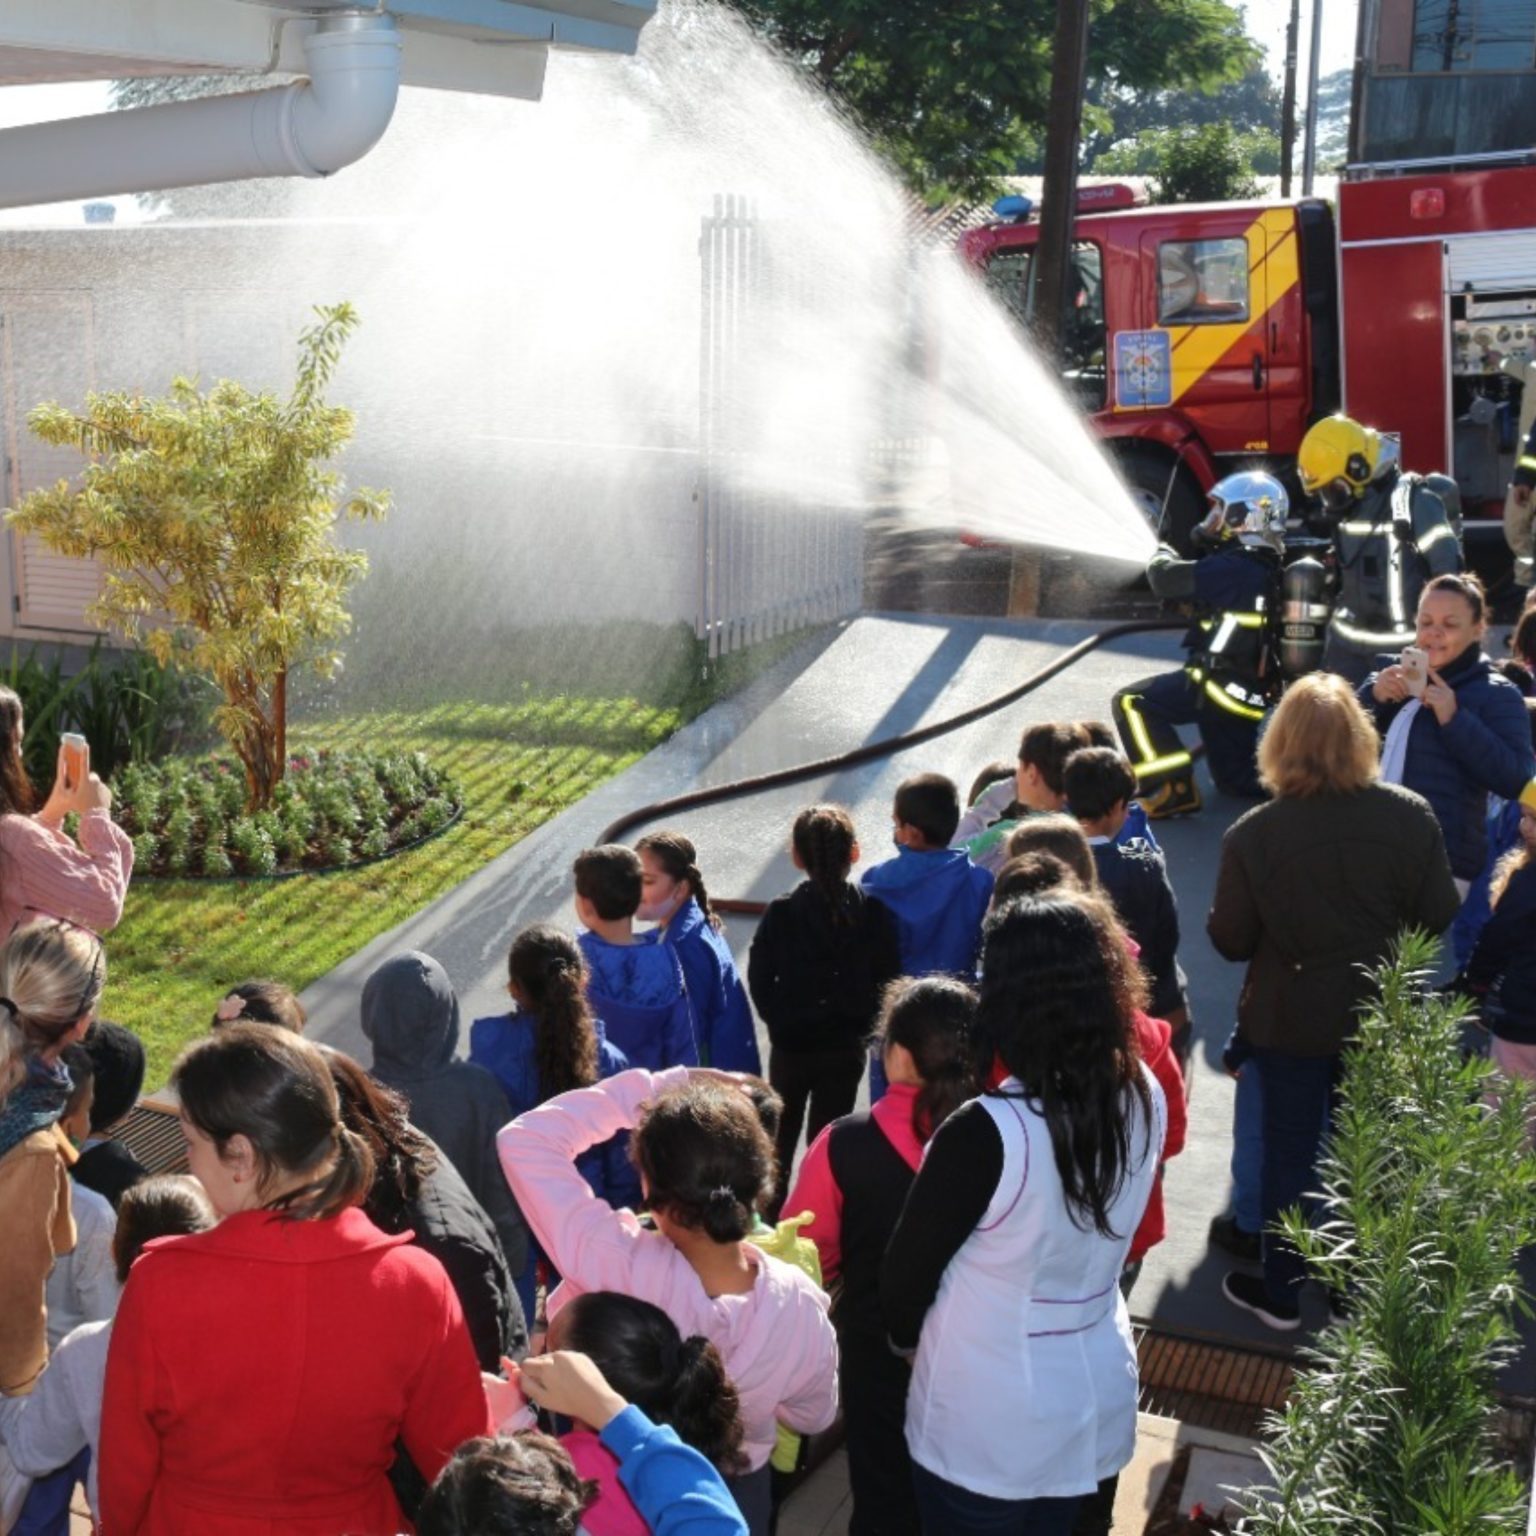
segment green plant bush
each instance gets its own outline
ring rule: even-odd
[[[1321,1168],[1326,1217],[1314,1230],[1293,1211],[1285,1223],[1315,1276],[1348,1300],[1348,1319],[1326,1331],[1307,1357],[1284,1415],[1272,1420],[1263,1454],[1275,1486],[1249,1492],[1243,1530],[1254,1536],[1411,1536],[1525,1533],[1529,1491],[1521,1472],[1502,1459],[1496,1441],[1496,1374],[1518,1348],[1513,1316],[1526,1308],[1516,1257],[1536,1236],[1536,1165],[1527,1140],[1524,1085],[1505,1085],[1481,1059],[1462,1061],[1461,1036],[1468,1005],[1427,991],[1437,947],[1422,936],[1411,936],[1379,974],[1380,994],[1348,1055],[1334,1131]],[[1497,1108],[1486,1096],[1497,1081]]]
[[[24,652],[13,646],[8,666],[0,679],[22,699],[26,726],[22,753],[29,776],[42,793],[53,783],[60,734],[76,730],[88,738],[93,770],[110,779],[124,764],[145,762],[204,744],[211,733],[212,693],[202,681],[141,651],[112,652],[96,641],[78,670],[68,671],[64,649],[33,646]]]
[[[451,777],[433,766],[422,752],[390,753],[358,749],[293,755],[269,810],[247,814],[243,768],[232,756],[129,765],[116,779],[113,815],[136,842],[136,875],[226,877],[271,875],[287,871],[335,868],[378,857],[447,827],[463,808],[463,792]]]

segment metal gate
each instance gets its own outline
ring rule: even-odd
[[[756,423],[750,382],[754,364],[772,344],[766,315],[772,303],[793,299],[796,282],[805,280],[784,257],[770,262],[764,228],[750,199],[738,195],[715,195],[712,213],[703,217],[700,244],[701,291],[696,635],[708,642],[710,656],[726,654],[774,636],[857,612],[862,601],[863,529],[860,513],[780,489],[767,489],[753,476],[751,459]]]

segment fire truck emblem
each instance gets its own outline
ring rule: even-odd
[[[1173,396],[1170,335],[1164,330],[1116,331],[1113,350],[1116,385],[1116,402],[1120,408],[1170,406]]]

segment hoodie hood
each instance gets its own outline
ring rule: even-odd
[[[862,881],[864,888],[884,899],[888,896],[900,897],[902,893],[918,894],[913,887],[921,887],[925,901],[930,898],[935,904],[942,903],[957,888],[965,883],[972,861],[964,848],[917,850],[903,847],[898,849],[896,857],[869,868]]]
[[[459,1043],[460,1005],[443,967],[431,957],[419,952],[408,952],[385,961],[369,976],[362,993],[361,1028],[374,1047],[373,1075],[392,1087],[435,1075],[453,1063]]]
[[[668,1010],[675,1004],[683,989],[682,973],[678,959],[671,948],[659,940],[655,932],[640,935],[633,945],[612,945],[591,932],[582,932],[577,939],[590,971],[589,991],[597,1011],[601,1011],[600,999],[619,999],[638,1008]]]

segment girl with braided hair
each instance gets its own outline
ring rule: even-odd
[[[888,908],[848,879],[860,851],[849,812],[837,805],[814,805],[801,811],[793,824],[790,857],[806,878],[795,890],[770,902],[752,942],[747,973],[752,998],[771,1041],[769,1080],[785,1103],[777,1140],[780,1201],[785,1193],[803,1124],[809,1144],[834,1120],[853,1111],[866,1057],[866,1042],[874,1028],[884,987],[901,973],[896,920]]]
[[[588,1086],[628,1068],[628,1058],[606,1039],[602,1023],[593,1016],[587,1001],[587,969],[579,946],[571,936],[550,924],[537,924],[520,931],[510,949],[508,990],[515,1006],[511,1012],[477,1019],[471,1024],[469,1060],[492,1073],[506,1095],[513,1119],[563,1093]],[[581,1154],[576,1167],[593,1191],[616,1209],[639,1204],[639,1182],[628,1156],[628,1136],[621,1134]],[[531,1325],[536,1316],[536,1295],[541,1267],[549,1290],[561,1279],[530,1234],[528,1263],[515,1281],[525,1316]]]
[[[712,911],[693,842],[676,830],[664,830],[642,837],[635,846],[642,864],[642,900],[637,917],[658,924],[657,935],[672,948],[683,970],[702,1065],[760,1075],[761,1063],[750,1003],[718,916]]]

